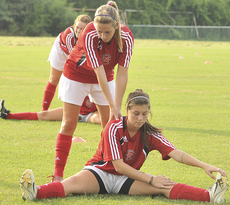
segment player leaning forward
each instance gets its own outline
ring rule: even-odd
[[[107,4],[102,6],[97,9],[94,21],[90,23],[82,30],[77,43],[71,52],[66,61],[59,85],[59,96],[63,102],[63,116],[61,129],[57,136],[56,145],[55,166],[52,181],[62,181],[63,179],[64,168],[66,164],[72,141],[72,137],[76,128],[79,114],[81,106],[84,100],[85,96],[89,95],[97,107],[97,109],[101,118],[101,123],[104,128],[110,117],[118,119],[121,115],[120,110],[123,97],[126,88],[128,76],[128,69],[132,54],[133,48],[133,35],[129,28],[120,24],[118,9],[116,3],[110,0]],[[116,86],[114,79],[114,67],[117,65]]]
[[[138,195],[157,195],[161,194],[170,199],[182,199],[208,202],[221,203],[225,201],[225,193],[228,187],[228,180],[225,172],[221,169],[200,161],[188,154],[175,148],[162,134],[160,129],[155,127],[149,123],[148,118],[150,110],[150,100],[148,94],[139,89],[129,94],[126,104],[126,111],[127,117],[123,117],[117,120],[113,120],[108,123],[101,134],[101,140],[94,156],[86,164],[83,170],[73,176],[66,179],[62,182],[52,182],[45,185],[35,186],[33,171],[29,169],[24,172],[20,181],[23,199],[33,200],[37,198],[64,197],[70,194],[103,194],[108,193]],[[170,179],[162,175],[156,176],[144,173],[139,171],[143,164],[149,152],[157,149],[161,153],[163,161],[171,158],[180,163],[201,168],[214,180],[213,172],[218,172],[216,181],[212,188],[208,190],[174,182]]]

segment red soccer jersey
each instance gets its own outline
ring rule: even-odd
[[[73,28],[73,26],[71,26],[66,29],[67,30],[62,31],[59,37],[60,46],[63,51],[68,55],[69,55],[76,43],[78,39],[76,38]]]
[[[92,159],[87,162],[86,165],[92,165],[108,173],[116,175],[121,175],[115,171],[112,161],[113,160],[123,159],[125,163],[138,170],[140,169],[144,162],[149,152],[153,150],[158,150],[162,155],[162,159],[166,160],[171,158],[167,155],[176,148],[173,144],[172,144],[160,133],[147,134],[150,147],[149,149],[145,146],[140,137],[140,131],[135,135],[131,139],[127,129],[122,129],[127,126],[127,118],[125,121],[122,117],[120,120],[113,120],[108,123],[103,131],[102,130],[101,139],[98,148],[95,154]]]
[[[95,103],[91,102],[88,96],[86,96],[80,110],[80,114],[85,115],[86,115],[93,112],[97,111],[97,109]]]
[[[132,54],[133,48],[133,42],[134,40],[133,35],[129,28],[124,25],[121,26],[121,33],[123,48],[123,52],[119,52],[119,51],[115,36],[109,44],[102,41],[99,37],[94,24],[93,22],[89,23],[81,33],[77,43],[68,57],[64,69],[63,74],[69,79],[84,83],[96,84],[98,83],[96,75],[93,69],[103,65],[106,73],[107,79],[109,81],[113,80],[114,70],[115,65],[118,64],[124,67],[128,68]]]

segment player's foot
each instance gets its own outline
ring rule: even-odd
[[[1,100],[0,105],[0,116],[2,119],[6,119],[8,114],[10,111],[5,108],[4,104],[4,100]]]
[[[224,176],[222,175],[218,172],[217,174],[216,181],[211,190],[211,203],[218,203],[216,204],[224,203],[226,199],[225,198],[225,194],[228,188],[229,184],[227,176]]]
[[[22,193],[22,198],[25,200],[31,200],[31,201],[35,199],[36,199],[37,193],[37,187],[34,180],[34,175],[32,170],[28,169],[27,170],[26,169],[22,175],[20,182],[20,186]]]

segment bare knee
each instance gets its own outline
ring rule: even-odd
[[[49,120],[47,119],[48,113],[48,111],[42,111],[37,113],[39,121],[40,120]]]
[[[97,180],[93,173],[87,170],[83,170],[75,175],[70,177],[66,179],[62,182],[65,192],[66,195],[73,194],[71,193],[78,194],[97,194],[99,191],[99,185]]]
[[[73,134],[75,130],[77,125],[77,121],[71,120],[65,120],[67,121],[62,121],[61,129],[61,133],[64,134],[69,135],[73,135]]]
[[[49,79],[49,82],[53,85],[58,85],[60,78],[60,76],[51,75]]]
[[[59,82],[62,72],[63,71],[60,71],[52,67],[51,68],[50,77],[49,78],[49,82],[53,85],[57,85]]]

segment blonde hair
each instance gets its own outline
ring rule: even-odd
[[[116,41],[118,45],[120,52],[123,52],[123,48],[121,34],[120,20],[119,11],[116,2],[112,1],[107,1],[109,2],[105,5],[100,6],[95,13],[94,23],[95,22],[97,22],[103,24],[107,24],[112,23],[113,27],[116,29],[115,31],[115,35]],[[117,25],[118,22],[119,24],[117,29],[116,30]]]
[[[127,99],[126,106],[126,110],[128,111],[134,105],[146,105],[148,106],[150,115],[151,115],[150,107],[151,109],[149,95],[142,90],[140,89],[136,89],[135,91],[130,93]],[[161,133],[163,129],[155,127],[156,126],[151,125],[147,118],[146,120],[142,127],[141,128],[141,138],[144,144],[149,148],[149,143],[147,137],[147,132],[151,133],[155,133],[159,132]]]
[[[75,28],[78,21],[79,22],[80,21],[86,24],[90,23],[92,21],[90,16],[86,15],[87,14],[83,14],[78,16],[77,17],[74,22],[73,26],[75,34],[76,34]]]

